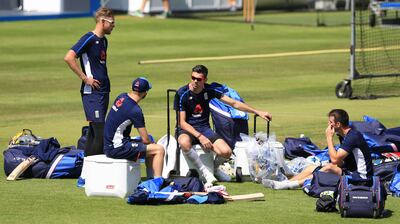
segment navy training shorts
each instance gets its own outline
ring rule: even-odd
[[[203,135],[205,136],[213,143],[219,139],[223,139],[209,127],[205,127],[199,128],[196,127],[195,129]],[[182,134],[186,134],[190,137],[192,145],[200,144],[200,141],[194,136],[187,131],[182,129],[181,129],[178,134],[179,137]]]
[[[125,159],[133,161],[137,161],[139,159],[144,159],[146,156],[146,145],[141,142],[130,141],[126,141],[128,142],[123,143],[123,146],[116,148],[105,148],[104,151],[107,157],[113,158],[116,159]]]
[[[109,101],[109,93],[103,93],[95,92],[91,94],[81,94],[83,106],[85,113],[85,114],[87,121],[92,122],[105,122],[106,115],[108,107]]]

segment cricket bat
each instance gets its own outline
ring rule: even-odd
[[[265,197],[263,193],[255,193],[251,194],[236,195],[230,196],[224,196],[225,200],[228,201],[264,201],[265,199]]]
[[[255,193],[251,194],[235,195],[223,195],[225,201],[264,201],[265,199],[265,197],[263,193]],[[188,194],[188,196],[193,195],[207,195],[207,192],[186,192],[182,195]]]
[[[31,156],[29,157],[18,165],[11,173],[7,178],[8,181],[13,181],[17,179],[24,171],[36,162],[39,160],[34,157],[35,156]]]

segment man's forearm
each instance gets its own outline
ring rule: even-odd
[[[64,56],[64,61],[67,63],[70,68],[81,80],[85,82],[85,80],[87,77],[80,68],[77,62],[75,56],[77,55],[71,50],[68,52],[67,53],[65,57]]]
[[[336,165],[338,165],[337,162],[337,152],[334,147],[333,138],[331,137],[327,137],[328,153],[330,157],[332,163]]]
[[[257,110],[242,102],[238,101],[236,101],[233,105],[234,108],[239,110],[242,111],[251,113],[256,114],[257,114]]]
[[[199,132],[189,124],[186,122],[181,122],[181,128],[186,131],[188,132],[198,139],[202,134]]]
[[[67,63],[72,71],[83,81],[85,81],[85,80],[87,77],[79,68],[76,62],[74,63],[70,61],[67,61]]]

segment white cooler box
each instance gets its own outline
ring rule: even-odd
[[[85,191],[87,196],[114,196],[124,198],[132,194],[136,188],[141,178],[140,167],[140,163],[131,161],[124,159],[115,159],[109,158],[104,155],[96,155],[85,157]]]
[[[237,141],[233,150],[233,151],[235,155],[234,163],[234,167],[236,179],[237,182],[251,181],[249,168],[249,164],[248,157],[246,151],[248,142]]]

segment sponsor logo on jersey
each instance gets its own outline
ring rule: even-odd
[[[126,98],[121,98],[117,100],[115,104],[116,107],[121,107],[125,99]]]
[[[195,117],[201,117],[202,113],[203,113],[203,109],[200,104],[197,104],[193,112],[192,116]]]
[[[105,51],[103,50],[101,50],[100,55],[100,62],[101,64],[105,64],[106,62],[106,58],[107,56]]]
[[[126,98],[122,98],[118,99],[112,107],[112,109],[116,112],[117,112],[119,107],[121,107],[125,99]]]

